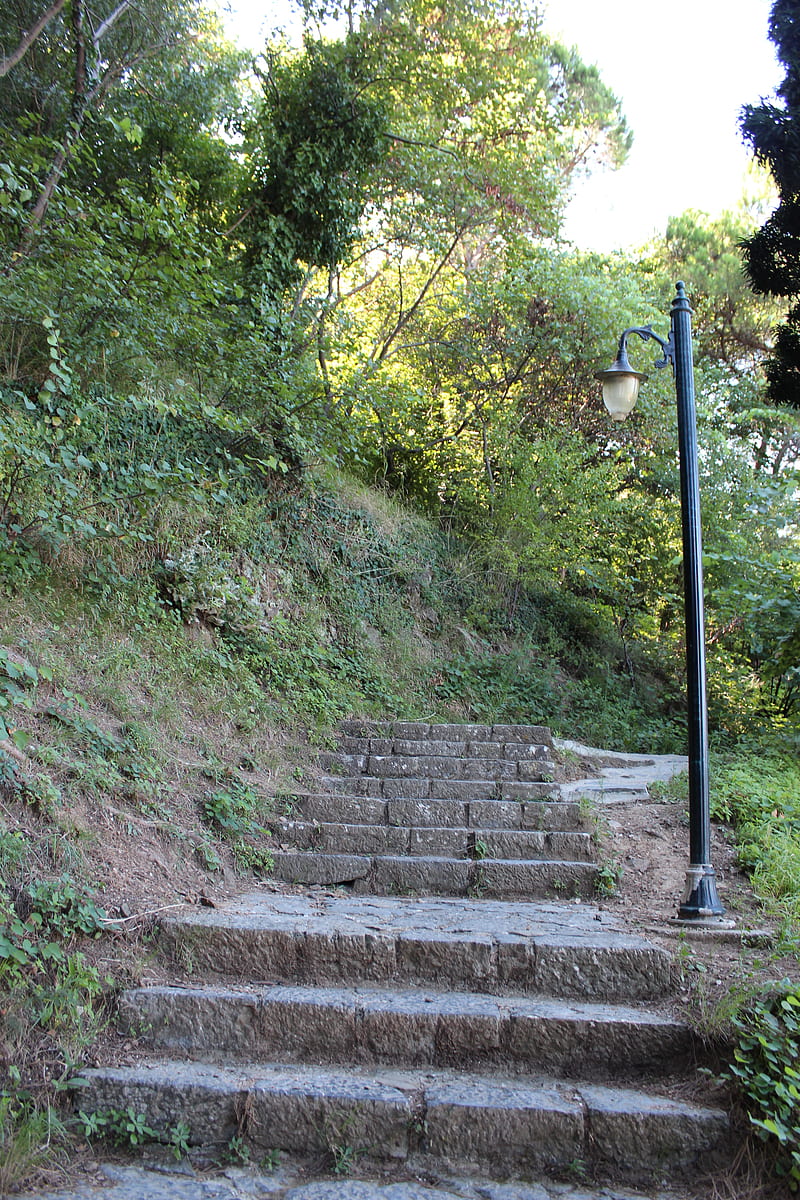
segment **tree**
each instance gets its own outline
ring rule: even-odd
[[[358,101],[378,104],[386,117],[374,165],[350,187],[357,197],[363,177],[370,197],[350,252],[324,272],[308,271],[290,304],[300,338],[316,350],[326,422],[338,418],[338,430],[353,445],[353,423],[372,470],[408,485],[410,459],[424,492],[434,479],[422,480],[418,468],[434,446],[460,428],[465,440],[489,441],[488,419],[504,395],[510,405],[531,355],[524,306],[511,320],[492,318],[491,291],[511,278],[513,251],[557,235],[571,177],[600,155],[617,162],[625,156],[630,139],[616,100],[594,69],[541,33],[535,15],[521,3],[500,4],[493,0],[454,0],[445,7],[430,0],[394,0],[347,11],[351,32],[342,44],[357,68]],[[472,353],[473,381],[459,368],[460,346],[469,348],[484,318],[495,326],[486,349],[495,361],[484,368]],[[295,170],[297,205],[306,205],[312,188]],[[263,153],[268,173],[281,158],[273,139]],[[320,42],[307,42],[305,72],[311,72]],[[403,446],[413,430],[426,433],[428,445]],[[308,250],[299,258],[309,267],[322,259]],[[339,194],[339,175],[332,172],[332,196]],[[499,327],[511,331],[504,351]],[[311,159],[316,164],[325,147],[320,146]],[[282,205],[294,203],[283,188]]]
[[[239,233],[246,245],[245,262],[251,285],[265,282],[274,293],[301,281],[304,267],[335,269],[343,260],[357,234],[367,198],[370,173],[385,153],[387,125],[383,103],[369,94],[363,49],[352,35],[339,43],[307,39],[301,52],[273,46],[257,69],[264,93],[249,131],[250,179],[244,199],[246,215]]]
[[[191,35],[191,17],[196,6],[192,0],[172,0],[171,4],[105,0],[89,8],[85,0],[71,0],[65,5],[55,4],[40,16],[28,0],[15,0],[0,20],[0,44],[17,46],[4,60],[6,82],[0,88],[5,123],[10,132],[16,120],[29,135],[32,123],[37,139],[34,196],[26,211],[15,251],[5,267],[13,270],[29,253],[43,224],[57,187],[85,137],[89,118],[103,107],[112,91],[123,84],[132,87],[138,65],[188,40]]]
[[[769,21],[769,33],[787,74],[778,91],[779,103],[745,107],[742,120],[742,132],[752,146],[757,159],[771,171],[778,188],[780,203],[773,214],[758,231],[744,242],[744,257],[747,272],[755,292],[795,300],[800,296],[800,3],[796,0],[775,0]],[[775,402],[800,408],[800,304],[794,303],[783,322],[777,328],[774,347],[765,365],[769,396]]]

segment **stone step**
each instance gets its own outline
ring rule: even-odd
[[[188,972],[204,971],[254,983],[357,984],[428,986],[467,991],[547,995],[570,998],[627,1002],[662,997],[670,986],[670,955],[664,950],[626,931],[617,918],[588,904],[510,902],[456,898],[365,897],[319,893],[290,895],[256,892],[213,909],[194,907],[161,919],[160,942]]]
[[[504,1171],[562,1171],[580,1160],[593,1177],[612,1171],[632,1181],[656,1171],[674,1178],[703,1164],[708,1169],[711,1151],[720,1150],[729,1129],[723,1112],[632,1090],[589,1084],[560,1084],[548,1078],[526,1081],[436,1070],[351,1069],[245,1063],[226,1068],[184,1061],[147,1061],[134,1066],[86,1070],[80,1105],[86,1113],[131,1108],[157,1129],[165,1131],[183,1121],[190,1128],[189,1143],[217,1150],[239,1136],[255,1156],[272,1151],[341,1154],[424,1169],[425,1165],[471,1167]]]
[[[159,986],[132,990],[121,995],[119,1012],[122,1030],[160,1052],[218,1061],[220,1056],[263,1061],[454,1067],[470,1069],[498,1068],[508,1072],[604,1079],[677,1072],[693,1061],[697,1047],[688,1025],[640,1008],[525,997],[497,998],[477,993],[330,987],[278,986],[250,989],[178,987]]]
[[[395,755],[353,754],[322,752],[316,758],[322,769],[353,776],[365,775],[375,779],[419,779],[494,782],[552,782],[556,768],[551,760],[529,757],[516,759],[399,754]]]
[[[579,830],[584,823],[582,807],[578,801],[562,802],[551,800],[502,800],[486,799],[462,800],[451,799],[389,798],[341,793],[302,793],[289,798],[284,802],[291,815],[309,822],[402,826],[420,828],[460,828],[490,830],[564,831]]]
[[[645,802],[651,799],[647,786],[635,781],[601,779],[584,779],[561,784],[561,794],[564,800],[580,802],[587,801],[596,806],[619,804],[631,804],[637,802]]]
[[[355,894],[389,895],[411,893],[502,898],[506,897],[543,898],[556,896],[588,898],[596,894],[598,871],[596,864],[584,861],[499,859],[468,860],[429,856],[335,854],[312,851],[272,850],[272,877],[296,884],[349,887]]]
[[[463,827],[413,827],[383,824],[340,823],[281,819],[270,826],[280,849],[293,848],[331,854],[425,856],[450,857],[456,859],[546,859],[572,861],[593,861],[594,846],[591,834],[578,832],[478,829]]]
[[[343,737],[338,738],[338,749],[339,755],[378,756],[430,756],[452,758],[505,760],[510,762],[535,760],[552,762],[553,749],[551,745],[539,743],[476,741],[445,741],[396,738]]]
[[[413,740],[420,741],[545,745],[551,753],[553,748],[553,739],[549,727],[535,725],[483,724],[436,724],[400,721],[392,722],[352,719],[340,722],[339,729],[342,737]]]
[[[318,782],[323,789],[332,793],[388,799],[398,798],[459,800],[465,802],[499,799],[519,801],[557,800],[561,797],[558,783],[539,781],[464,779],[442,779],[434,777],[376,777],[365,775],[325,775]]]

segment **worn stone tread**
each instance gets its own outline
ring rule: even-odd
[[[344,736],[411,739],[429,741],[506,742],[543,744],[549,747],[553,746],[552,734],[548,727],[535,725],[481,724],[435,724],[399,721],[392,722],[354,719],[340,721],[339,729]]]
[[[670,987],[670,955],[664,950],[626,931],[617,919],[591,905],[441,897],[421,898],[326,894],[290,895],[256,892],[214,909],[192,908],[162,920],[162,942],[193,968],[256,981],[348,984],[364,981],[447,986],[463,990],[538,993],[574,998],[609,998],[620,1001],[659,997]]]
[[[547,798],[527,800],[502,800],[479,797],[472,800],[431,798],[385,798],[358,794],[309,792],[296,795],[284,801],[293,819],[302,819],[308,822],[379,825],[384,824],[418,828],[461,828],[489,830],[538,830],[564,832],[581,829],[583,822],[581,807],[577,801],[565,803]]]
[[[689,1062],[696,1044],[688,1025],[641,1008],[522,997],[498,998],[479,993],[408,989],[279,986],[248,989],[162,986],[130,990],[120,998],[120,1014],[125,1033],[140,1036],[149,1047],[202,1059],[221,1055],[287,1061],[453,1066],[465,1061],[519,1072],[560,1074],[579,1073],[584,1079],[631,1076],[644,1070],[674,1071]]]
[[[278,1166],[265,1171],[264,1166],[227,1166],[196,1171],[185,1160],[180,1163],[160,1161],[157,1166],[146,1167],[116,1162],[98,1162],[95,1167],[98,1178],[55,1191],[20,1194],[19,1200],[268,1200],[390,1200],[686,1200],[686,1192],[647,1189],[647,1196],[619,1184],[583,1186],[553,1180],[501,1182],[485,1179],[471,1171],[466,1179],[455,1177],[451,1171],[441,1175],[425,1167],[424,1182],[406,1178],[406,1167],[399,1168],[400,1180],[379,1170],[375,1174],[365,1173],[359,1165],[347,1179],[320,1170],[319,1159],[283,1155]]]
[[[551,760],[530,755],[511,758],[497,756],[487,758],[430,753],[416,755],[402,752],[395,754],[353,754],[326,752],[318,755],[319,765],[324,769],[341,770],[352,775],[363,775],[375,778],[429,778],[433,780],[466,780],[495,781],[516,780],[526,782],[552,781],[554,765]]]
[[[729,1124],[724,1113],[632,1089],[555,1081],[546,1077],[526,1081],[443,1070],[358,1069],[342,1070],[296,1065],[290,1067],[250,1063],[225,1068],[185,1061],[153,1060],[128,1067],[87,1069],[82,1099],[85,1112],[127,1107],[146,1112],[153,1127],[167,1129],[182,1120],[189,1125],[192,1144],[221,1145],[245,1125],[253,1150],[323,1151],[337,1137],[379,1159],[460,1163],[480,1162],[482,1169],[557,1169],[589,1154],[595,1163],[611,1163],[630,1178],[655,1168],[674,1172],[688,1169],[725,1138]],[[632,1125],[639,1139],[629,1136]]]
[[[590,1190],[555,1180],[499,1182],[480,1177],[471,1170],[467,1178],[456,1178],[451,1171],[441,1175],[425,1166],[424,1183],[407,1177],[406,1167],[399,1167],[400,1180],[380,1169],[372,1175],[359,1165],[347,1179],[320,1169],[319,1156],[310,1160],[302,1156],[282,1155],[278,1166],[265,1171],[264,1166],[224,1166],[196,1171],[186,1162],[161,1161],[149,1167],[113,1162],[96,1162],[94,1179],[53,1191],[20,1194],[19,1200],[268,1200],[391,1200],[686,1200],[686,1192],[647,1189],[647,1196],[619,1184],[595,1185]]]
[[[465,895],[472,892],[477,895],[494,897],[517,896],[524,898],[563,895],[590,897],[595,893],[598,870],[596,864],[584,861],[555,860],[489,859],[473,860],[443,856],[364,855],[295,850],[274,850],[273,876],[295,883],[332,886],[347,885],[360,894],[426,893],[436,895]]]
[[[345,775],[322,775],[319,782],[329,792],[387,799],[400,798],[474,801],[483,800],[558,800],[561,796],[559,783],[513,779],[459,778],[441,778],[420,775],[372,776],[367,774]]]
[[[292,844],[294,848],[341,854],[384,854],[449,856],[453,858],[524,859],[559,859],[569,861],[591,861],[595,845],[590,834],[576,831],[504,830],[452,826],[446,828],[413,826],[387,823],[375,824],[323,821],[302,821],[285,818],[273,822],[272,831],[275,838]]]
[[[497,741],[473,739],[458,739],[444,740],[432,738],[414,739],[395,737],[363,737],[341,736],[338,745],[340,755],[421,755],[442,757],[506,759],[510,761],[521,759],[538,759],[551,760],[553,748],[550,744],[543,742]],[[323,751],[320,757],[324,761],[327,753]]]

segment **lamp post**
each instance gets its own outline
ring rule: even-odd
[[[690,305],[682,282],[678,282],[671,310],[670,336],[666,342],[648,326],[629,328],[621,335],[616,359],[610,368],[595,375],[603,384],[603,400],[613,420],[623,421],[635,405],[639,388],[648,376],[632,369],[627,357],[627,340],[634,333],[644,340],[654,339],[662,347],[663,357],[654,364],[658,368],[673,365],[676,389],[680,471],[686,637],[689,770],[690,857],[683,898],[677,916],[689,922],[718,917],[725,911],[717,896],[716,879],[710,859],[710,814],[708,757],[708,737],[699,480]]]

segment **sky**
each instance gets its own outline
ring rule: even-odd
[[[771,97],[784,75],[766,31],[772,0],[672,0],[668,6],[644,5],[626,0],[548,0],[544,28],[579,48],[585,61],[597,64],[605,82],[621,100],[635,142],[627,164],[617,172],[605,171],[581,186],[569,210],[565,232],[587,249],[611,250],[640,244],[652,235],[664,232],[668,218],[692,208],[714,214],[736,206],[743,193],[745,175],[751,156],[739,136],[738,119],[742,105]]]
[[[771,96],[784,75],[766,31],[772,0],[673,0],[663,8],[627,0],[542,0],[545,31],[579,50],[585,62],[597,65],[603,79],[620,100],[635,141],[627,162],[619,171],[601,170],[579,183],[567,213],[564,234],[582,248],[606,252],[640,246],[655,234],[664,234],[668,218],[693,208],[714,215],[737,206],[743,193],[750,155],[739,135],[738,118],[742,106]],[[226,27],[243,45],[258,49],[267,31],[288,21],[285,0],[229,0]]]

